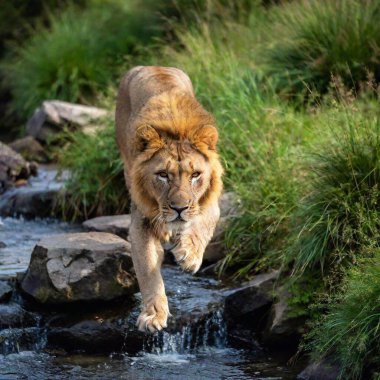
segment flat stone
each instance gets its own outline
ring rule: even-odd
[[[41,240],[35,247],[32,254],[30,264],[26,274],[21,283],[21,287],[23,291],[41,303],[70,303],[80,301],[107,301],[133,293],[136,289],[136,281],[132,265],[132,261],[128,253],[128,243],[119,237],[108,233],[96,232],[73,233],[50,236]]]
[[[108,111],[103,109],[55,100],[47,100],[42,103],[41,107],[37,108],[27,124],[26,128],[28,135],[45,142],[50,136],[62,130],[65,125],[72,125],[87,128],[92,125],[95,121],[100,119],[107,115]]]
[[[92,219],[87,220],[82,224],[84,228],[90,231],[107,232],[112,233],[119,236],[124,239],[128,239],[129,230],[131,223],[131,215],[127,214],[122,215],[108,216],[97,217]]]

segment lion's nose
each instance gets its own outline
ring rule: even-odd
[[[181,207],[176,205],[170,205],[170,209],[171,208],[174,210],[180,215],[182,212],[183,211],[189,208],[188,206]]]

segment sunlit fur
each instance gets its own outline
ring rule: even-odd
[[[223,171],[216,148],[218,134],[213,117],[203,108],[195,98],[191,82],[186,74],[176,68],[150,67],[139,66],[129,71],[123,79],[119,89],[116,111],[116,126],[117,140],[123,161],[126,181],[133,202],[131,231],[132,249],[132,256],[144,302],[144,308],[138,323],[140,329],[156,330],[165,326],[168,310],[164,287],[160,272],[163,251],[159,244],[170,240],[174,242],[173,254],[183,269],[193,272],[197,271],[202,263],[203,253],[212,235],[219,216],[218,200],[222,190],[221,178]]]

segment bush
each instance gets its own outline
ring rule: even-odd
[[[116,0],[110,0],[104,1],[92,0],[84,10],[73,6],[69,7],[60,15],[51,14],[49,20],[49,28],[40,26],[30,40],[21,46],[15,46],[13,56],[2,66],[4,77],[4,83],[11,89],[13,110],[25,117],[29,116],[44,99],[59,99],[73,102],[92,103],[96,101],[96,96],[100,93],[104,93],[110,83],[115,84],[119,74],[118,68],[126,55],[132,52],[137,42],[144,44],[152,34],[156,33],[155,13],[149,10],[145,13],[138,8],[139,2]]]
[[[380,121],[376,112],[366,116],[363,108],[361,114],[346,107],[345,111],[340,110],[334,117],[330,115],[330,129],[332,133],[328,147],[326,144],[314,154],[310,167],[312,174],[309,179],[310,187],[310,193],[300,204],[299,210],[294,214],[293,223],[295,227],[294,238],[295,242],[288,250],[290,259],[294,260],[294,268],[301,271],[319,266],[321,271],[327,273],[356,262],[359,256],[366,255],[379,245],[380,211]]]
[[[270,36],[263,56],[268,75],[276,76],[279,91],[294,94],[315,89],[321,93],[325,93],[328,89],[332,74],[342,78],[346,86],[353,87],[359,90],[361,81],[365,81],[368,76],[368,72],[373,73],[378,82],[380,81],[380,25],[378,21],[380,17],[380,3],[376,0],[363,1],[359,0],[306,0],[285,3],[272,12],[272,26],[269,32]]]
[[[380,348],[380,267],[379,250],[373,253],[375,259],[366,262],[351,270],[339,294],[329,307],[327,314],[309,336],[309,347],[313,352],[314,359],[334,355],[338,362],[340,369],[340,379],[355,379],[370,378],[364,376],[363,370],[369,367],[373,370],[380,371],[380,363],[378,355]]]

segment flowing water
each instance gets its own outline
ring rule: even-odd
[[[48,350],[46,346],[46,328],[39,326],[37,315],[35,327],[3,329],[0,334],[0,343],[4,341],[7,348],[6,355],[0,355],[0,380],[25,379],[37,380],[52,379],[161,379],[165,380],[174,379],[295,379],[300,368],[287,368],[281,360],[272,358],[260,349],[251,350],[229,347],[221,302],[223,292],[219,283],[212,278],[196,277],[182,273],[174,267],[165,267],[163,272],[170,302],[171,310],[181,324],[174,329],[145,337],[142,351],[132,355],[122,350],[111,355],[87,355],[83,352],[72,354]],[[26,269],[28,264],[33,247],[40,238],[53,234],[80,230],[79,226],[72,225],[56,220],[27,220],[7,217],[0,219],[0,241],[4,243],[5,247],[0,248],[0,277],[13,275]],[[27,351],[20,351],[19,344],[25,335],[32,340]],[[194,324],[198,319],[203,322]]]

